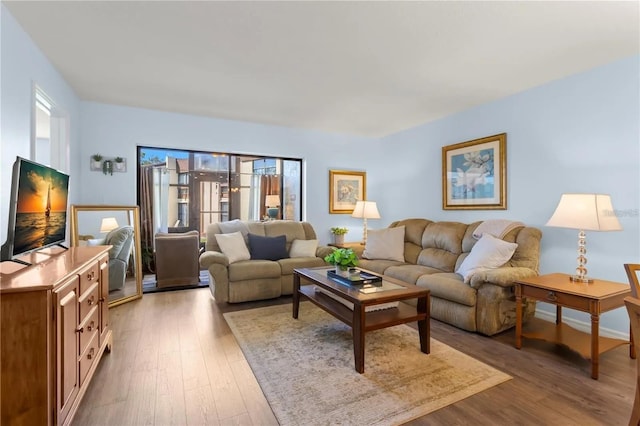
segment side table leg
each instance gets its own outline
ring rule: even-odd
[[[364,373],[364,354],[365,340],[364,335],[365,309],[364,305],[356,304],[353,310],[353,326],[352,330],[354,350],[355,368],[358,373]]]
[[[299,291],[300,287],[300,276],[296,273],[294,273],[293,278],[293,288],[292,315],[294,319],[298,319],[300,295]]]
[[[517,349],[521,349],[522,343],[522,289],[520,284],[516,284],[515,287],[516,318],[515,337],[515,346]]]
[[[599,375],[599,314],[591,314],[591,349],[592,371],[591,375],[592,379],[597,380]]]

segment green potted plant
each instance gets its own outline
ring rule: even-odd
[[[125,164],[124,162],[124,158],[118,156],[117,158],[116,156],[114,160],[115,164],[115,169],[118,171],[123,171],[124,169]]]
[[[102,164],[102,170],[105,175],[108,173],[108,174],[113,175],[113,164],[112,160],[105,160]]]
[[[103,158],[104,157],[100,154],[94,154],[91,156],[92,164],[92,169],[96,170],[100,170],[101,168],[101,162]]]
[[[335,266],[336,270],[336,273],[341,273],[347,271],[351,268],[354,268],[358,263],[358,259],[356,253],[352,249],[344,248],[338,248],[333,250],[330,254],[324,257],[324,260],[328,263]]]
[[[330,230],[334,237],[334,245],[339,246],[344,244],[344,234],[348,233],[348,228],[344,227],[331,227]]]

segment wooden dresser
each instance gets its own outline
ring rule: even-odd
[[[70,424],[103,353],[111,349],[111,331],[109,327],[108,294],[108,246],[89,247],[73,247],[60,253],[44,254],[36,252],[22,259],[34,264],[17,272],[0,275],[0,392],[1,398],[0,425],[47,425]]]

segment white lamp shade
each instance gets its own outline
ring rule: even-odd
[[[563,194],[554,213],[545,226],[595,231],[612,231],[623,230],[615,214],[612,204],[610,196],[603,194]]]
[[[102,219],[100,230],[101,233],[105,233],[110,231],[119,227],[116,218],[112,217],[108,217]]]
[[[267,195],[265,201],[265,206],[270,207],[275,207],[280,206],[280,199],[278,195]]]
[[[370,219],[379,219],[380,215],[377,208],[376,202],[370,201],[357,201],[351,217]]]

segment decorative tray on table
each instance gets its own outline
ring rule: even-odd
[[[352,285],[364,285],[362,284],[377,285],[375,284],[381,285],[382,281],[382,277],[369,273],[358,270],[354,273],[353,270],[348,271],[345,275],[341,275],[334,270],[327,270],[327,276],[332,279],[343,284]]]

